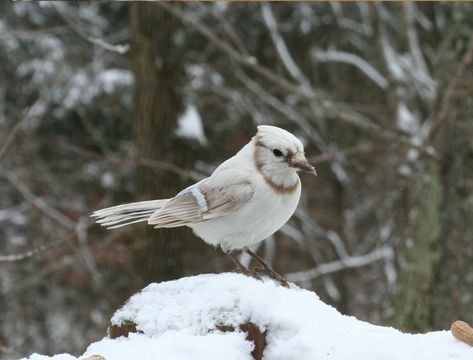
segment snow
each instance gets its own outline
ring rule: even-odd
[[[186,109],[184,113],[178,120],[178,127],[176,131],[176,135],[180,137],[197,140],[200,144],[205,145],[207,141],[203,128],[202,121],[197,109],[193,104],[189,104]]]
[[[399,129],[409,134],[417,134],[419,130],[419,122],[415,114],[409,110],[407,106],[403,102],[399,102],[397,109],[397,125]]]
[[[32,360],[77,360],[77,358],[69,354],[63,353],[65,354],[60,354],[52,356],[52,357],[36,354],[33,354],[27,359]]]
[[[250,354],[253,344],[245,339],[245,334],[241,333],[214,333],[202,335],[197,335],[183,331],[169,330],[157,338],[151,338],[137,334],[131,334],[128,338],[122,337],[114,340],[110,339],[105,339],[90,346],[84,355],[86,358],[98,353],[108,359],[124,360],[128,359],[153,360],[207,360],[211,359],[240,360],[253,360]]]
[[[263,356],[264,360],[313,360],[320,359],[343,360],[428,360],[473,359],[473,347],[455,340],[449,331],[440,331],[423,334],[406,334],[392,328],[377,326],[341,314],[334,308],[322,302],[315,293],[293,286],[289,290],[270,280],[260,281],[238,274],[227,273],[202,275],[156,284],[151,284],[133,297],[113,315],[111,322],[118,325],[126,321],[133,321],[141,332],[115,339],[105,338],[89,346],[82,358],[97,354],[104,356],[107,360],[135,359],[186,360],[214,359],[239,360],[252,359],[251,352],[253,345],[242,332],[222,332],[216,328],[220,325],[231,325],[237,328],[241,324],[250,321],[257,325],[262,331],[267,330],[267,345]],[[75,358],[63,353],[52,358],[58,360],[70,360]],[[43,360],[51,358],[33,354],[29,360]]]
[[[134,83],[133,76],[131,71],[117,68],[115,69],[108,69],[99,74],[98,79],[106,93],[113,93],[117,87],[124,86],[130,86]]]

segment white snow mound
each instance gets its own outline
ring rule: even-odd
[[[321,301],[315,293],[294,287],[287,289],[270,280],[262,282],[239,274],[227,273],[216,275],[202,275],[156,284],[151,284],[135,295],[113,315],[112,324],[119,325],[126,321],[133,321],[140,332],[116,339],[105,338],[90,345],[82,358],[98,353],[108,360],[136,359],[183,360],[211,359],[234,360],[251,360],[252,342],[247,340],[244,332],[221,332],[216,328],[220,325],[231,325],[238,329],[239,325],[249,321],[259,326],[262,331],[267,330],[267,344],[263,356],[263,360],[317,360],[321,359],[340,360],[463,360],[473,359],[473,347],[456,340],[448,330],[423,334],[406,334],[392,328],[377,326],[340,314],[337,310]],[[54,360],[71,360],[70,354],[55,355]],[[34,354],[28,359],[41,360],[50,358]]]

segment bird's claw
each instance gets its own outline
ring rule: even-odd
[[[249,254],[257,259],[261,266],[257,266],[254,270],[250,270],[246,267],[237,259],[235,255],[231,252],[227,254],[230,258],[236,267],[239,272],[247,276],[252,277],[258,280],[262,280],[262,274],[266,274],[272,279],[280,283],[283,287],[289,288],[289,284],[286,279],[279,274],[275,271],[259,257],[249,250],[246,250]]]
[[[261,267],[256,267],[253,272],[256,272],[261,278],[261,274],[264,274],[268,276],[272,279],[278,282],[283,286],[287,288],[289,288],[289,284],[285,278],[273,270],[272,271],[268,269]]]

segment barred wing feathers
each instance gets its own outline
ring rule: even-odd
[[[219,176],[218,179],[224,179],[224,181],[216,181],[212,177],[205,179],[198,183],[184,190],[175,197],[170,200],[162,207],[150,216],[147,223],[157,228],[166,227],[175,227],[194,224],[223,216],[237,209],[250,200],[254,194],[254,189],[251,183],[247,180],[237,179],[242,176],[235,177],[233,176]]]

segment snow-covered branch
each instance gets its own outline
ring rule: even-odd
[[[276,48],[278,54],[288,72],[297,82],[301,84],[304,90],[309,94],[314,95],[315,91],[306,77],[295,62],[289,51],[285,41],[278,29],[270,3],[262,3],[261,6],[263,19],[270,33],[270,35]]]
[[[331,50],[313,49],[311,52],[312,57],[316,60],[320,62],[338,62],[343,63],[350,64],[358,68],[362,72],[378,86],[383,89],[387,89],[388,82],[384,76],[365,60],[361,57],[355,54],[337,50]]]
[[[381,260],[390,259],[394,256],[393,249],[388,246],[384,246],[364,255],[354,256],[348,256],[342,259],[323,264],[308,270],[307,270],[286,274],[286,278],[290,281],[301,282],[309,281],[317,278],[323,275],[332,273],[347,269],[362,267]]]
[[[320,110],[328,115],[357,128],[374,136],[382,139],[416,148],[428,156],[436,156],[433,152],[418,145],[394,132],[377,126],[365,116],[347,107],[346,105],[330,100],[329,96],[318,90],[317,94],[308,81],[301,85],[288,80],[271,70],[259,64],[255,57],[242,54],[233,47],[213,34],[208,28],[179,8],[165,2],[159,2],[155,4],[161,6],[179,18],[184,22],[192,26],[213,44],[236,61],[253,70],[267,80],[277,85],[292,94],[302,96],[309,101],[309,105],[313,107],[317,104],[316,111]],[[341,168],[336,171],[342,174],[339,170],[344,170]],[[294,63],[285,65],[295,65],[295,61]],[[297,71],[293,74],[297,75]]]
[[[416,28],[416,15],[417,11],[415,3],[411,2],[403,2],[402,4],[404,9],[406,20],[407,27],[406,29],[408,41],[410,52],[415,62],[416,66],[426,77],[430,78],[430,82],[434,82],[429,73],[422,51],[418,35]]]
[[[66,12],[64,8],[65,4],[50,2],[50,6],[53,6],[63,19],[79,36],[85,40],[106,50],[122,55],[126,54],[130,48],[130,44],[125,44],[113,45],[101,38],[87,34],[86,30],[85,30],[73,20],[71,19],[70,15]]]
[[[253,80],[242,71],[236,69],[235,75],[245,84],[245,86],[263,101],[274,109],[279,112],[298,125],[313,142],[321,149],[327,148],[325,142],[318,132],[306,117],[295,109],[268,92],[257,82]]]

